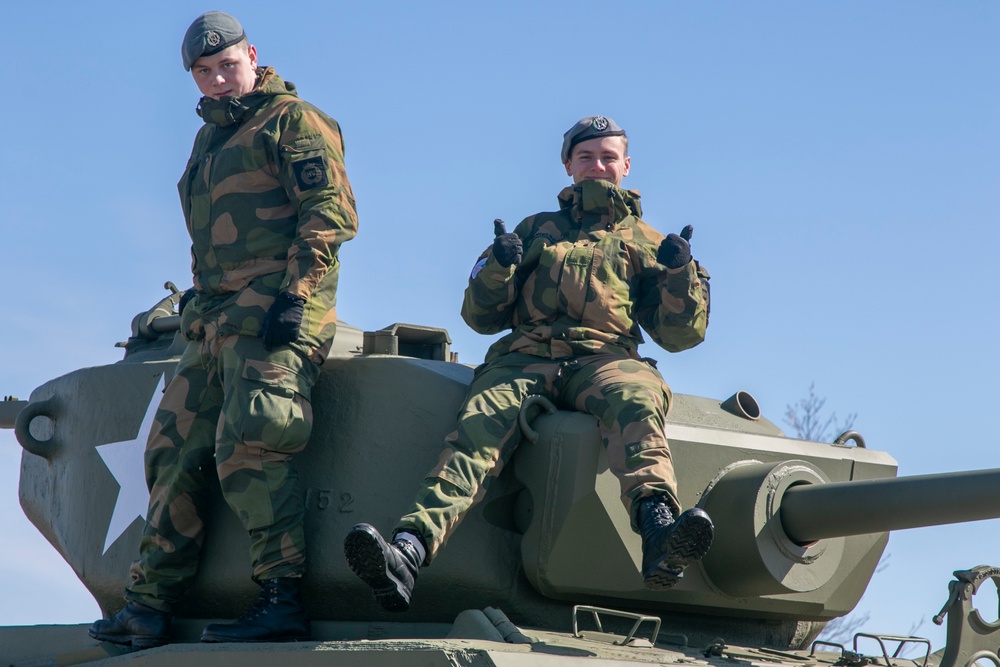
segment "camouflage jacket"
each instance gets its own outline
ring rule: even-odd
[[[198,294],[184,310],[182,329],[190,340],[225,334],[257,335],[264,315],[279,292],[286,291],[306,298],[301,337],[293,346],[320,363],[329,350],[336,327],[335,303],[339,264],[338,247],[355,236],[357,228],[355,203],[343,163],[343,143],[338,122],[298,97],[293,84],[284,82],[271,68],[258,69],[258,84],[252,92],[240,98],[202,99],[197,110],[206,123],[199,132],[178,189],[192,245],[192,271]]]
[[[693,347],[703,341],[709,318],[708,273],[695,260],[677,269],[669,269],[656,261],[658,247],[664,236],[640,219],[641,211],[638,192],[621,190],[607,181],[587,181],[565,188],[559,195],[560,211],[536,214],[522,221],[515,230],[525,246],[522,263],[504,269],[492,255],[492,247],[482,254],[466,289],[462,316],[475,331],[486,334],[514,329],[491,346],[486,362],[506,353],[520,353],[552,358],[595,353],[623,354],[638,359],[637,346],[643,341],[640,326],[664,349],[674,352]]]

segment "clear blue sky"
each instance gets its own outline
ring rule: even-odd
[[[996,253],[1000,243],[1000,4],[993,2],[850,1],[836,2],[289,2],[279,17],[274,2],[37,2],[5,7],[1,50],[8,90],[0,115],[5,130],[0,308],[0,393],[26,397],[36,385],[77,368],[116,362],[132,316],[162,297],[164,280],[189,286],[188,241],[174,190],[199,125],[196,88],[180,63],[179,44],[189,21],[208,8],[230,11],[241,19],[261,59],[342,124],[360,221],[360,235],[343,249],[339,311],[344,321],[371,330],[399,321],[447,327],[462,361],[477,363],[492,340],[468,331],[458,313],[466,276],[500,216],[510,222],[555,205],[555,195],[568,181],[557,157],[562,133],[582,115],[608,114],[628,130],[633,169],[624,186],[641,190],[647,220],[665,233],[694,225],[693,252],[712,273],[713,319],[704,345],[676,356],[646,345],[675,391],[725,399],[738,388],[753,392],[768,417],[780,425],[786,406],[806,394],[811,383],[839,415],[853,412],[870,447],[891,452],[904,475],[997,467],[996,380],[1000,367]],[[859,609],[873,614],[867,630],[904,635],[923,618],[919,631],[941,647],[944,633],[929,622],[945,600],[951,570],[1000,562],[1000,521],[894,533],[888,569],[877,576]],[[0,432],[0,569],[9,575],[0,613],[1,624],[90,621],[100,613],[80,583],[19,512],[15,481],[20,452],[11,431]]]

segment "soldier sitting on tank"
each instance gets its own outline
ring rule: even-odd
[[[527,217],[510,233],[496,220],[494,242],[474,264],[461,313],[471,328],[486,335],[512,329],[492,346],[470,385],[455,431],[448,436],[439,462],[424,481],[409,511],[400,519],[388,543],[370,524],[356,524],[345,539],[345,555],[352,570],[372,588],[375,598],[388,611],[406,611],[420,566],[429,564],[468,509],[485,495],[490,480],[498,475],[520,441],[518,415],[522,402],[532,394],[544,395],[560,407],[596,416],[611,469],[621,482],[621,497],[630,514],[632,528],[642,536],[642,576],[646,589],[666,590],[678,582],[686,566],[706,555],[713,538],[713,525],[707,513],[697,508],[680,513],[673,464],[663,428],[672,393],[652,363],[638,355],[642,326],[662,348],[677,353],[703,341],[709,317],[708,274],[690,254],[691,227],[665,237],[642,220],[638,193],[619,187],[631,168],[626,134],[611,118],[596,116],[582,119],[565,133],[560,158],[573,182],[558,195],[559,211]]]
[[[298,96],[270,67],[257,67],[257,55],[236,18],[221,12],[207,12],[191,23],[182,43],[183,63],[203,95],[197,110],[204,121],[178,189],[192,245],[193,286],[180,301],[181,331],[189,341],[160,403],[144,456],[150,495],[147,521],[125,596],[129,603],[113,617],[93,623],[91,637],[144,649],[168,642],[173,607],[195,578],[214,486],[220,486],[225,500],[242,521],[249,536],[252,577],[260,587],[259,597],[236,623],[208,625],[201,638],[206,642],[306,640],[312,635],[299,590],[305,567],[303,495],[290,459],[307,445],[312,425],[311,391],[331,346],[336,327],[334,304],[339,272],[338,248],[357,233],[355,205],[343,163],[343,143],[338,123]]]

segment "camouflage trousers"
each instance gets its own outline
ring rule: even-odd
[[[536,394],[550,398],[558,408],[589,413],[597,418],[611,471],[620,479],[621,495],[636,531],[636,499],[664,493],[678,511],[674,469],[664,431],[664,423],[672,395],[659,372],[645,362],[617,355],[595,354],[556,360],[542,360],[531,355],[508,354],[478,368],[459,416],[457,430],[447,436],[439,462],[425,480],[409,511],[395,528],[422,535],[428,548],[428,565],[469,508],[484,497],[491,479],[499,475],[521,439],[518,415],[523,400]]]
[[[160,402],[145,452],[145,467],[150,501],[138,559],[133,565],[125,597],[168,612],[195,577],[214,488],[220,486],[224,499],[241,520],[250,538],[250,557],[254,579],[301,575],[304,570],[304,498],[296,473],[289,463],[292,455],[305,447],[312,428],[311,390],[320,375],[320,367],[286,346],[268,353],[257,337],[232,335],[189,343]]]

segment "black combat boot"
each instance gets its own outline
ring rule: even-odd
[[[249,609],[235,622],[227,624],[209,624],[204,630],[201,638],[201,642],[273,642],[306,641],[311,640],[311,627],[301,600],[301,578],[281,577],[279,578],[260,580],[261,591],[257,599]]]
[[[171,615],[137,602],[130,602],[110,619],[104,619],[94,622],[89,630],[89,635],[94,639],[142,649],[165,645],[169,640]]]
[[[413,544],[403,539],[394,540],[391,544],[386,542],[372,525],[362,523],[353,527],[345,539],[345,556],[353,572],[371,587],[376,600],[388,611],[400,612],[408,610],[414,585],[420,566],[420,558]]]
[[[645,588],[663,591],[675,585],[688,565],[703,558],[710,548],[714,534],[714,527],[708,514],[699,508],[692,508],[682,513],[675,522],[667,498],[661,494],[639,500],[638,523],[642,540],[642,572]]]

